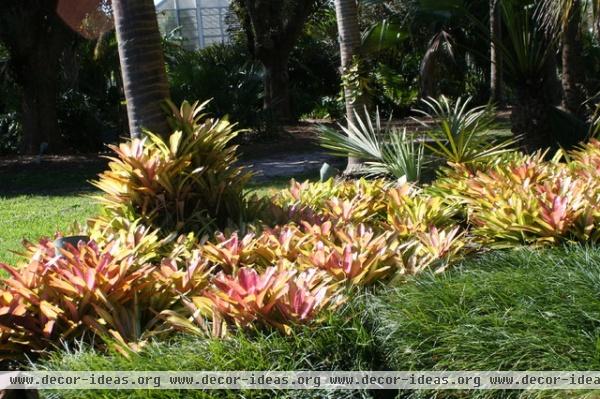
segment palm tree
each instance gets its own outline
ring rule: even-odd
[[[586,82],[585,71],[583,67],[582,48],[581,38],[584,19],[583,17],[586,13],[588,3],[584,0],[542,0],[537,8],[538,16],[549,34],[560,37],[562,44],[561,50],[562,70],[562,86],[564,94],[562,105],[568,111],[579,118],[586,119],[586,113],[583,105],[588,95],[586,88]]]
[[[112,3],[121,67],[131,137],[141,137],[144,128],[161,135],[166,135],[169,130],[167,119],[162,107],[165,100],[169,98],[169,88],[166,74],[160,34],[156,17],[156,12],[153,0],[113,0]]]
[[[490,0],[490,34],[491,38],[490,43],[490,97],[491,101],[502,104],[503,100],[503,94],[502,59],[501,52],[496,47],[496,43],[501,42],[501,27],[502,27],[500,14],[499,13],[499,0]]]
[[[352,67],[355,58],[358,54],[361,43],[361,34],[358,19],[358,8],[356,0],[335,0],[336,17],[337,21],[339,38],[341,62],[342,73],[346,72]],[[361,99],[355,97],[349,87],[344,86],[346,113],[347,120],[349,125],[355,125],[357,111],[362,109],[364,105]],[[361,166],[360,160],[353,157],[349,157],[347,167],[345,173],[350,174],[355,173]]]

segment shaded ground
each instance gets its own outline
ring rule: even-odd
[[[36,156],[0,157],[0,197],[8,198],[23,195],[47,195],[58,196],[89,192],[94,190],[89,181],[94,180],[99,173],[106,169],[107,161],[98,154],[84,156],[45,156],[41,158]],[[316,123],[305,123],[286,129],[287,133],[271,139],[239,145],[240,163],[249,167],[255,174],[255,183],[263,183],[272,180],[287,180],[290,176],[311,177],[318,177],[320,168],[324,162],[343,166],[344,161],[330,156],[319,147],[315,140]]]

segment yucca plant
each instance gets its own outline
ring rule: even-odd
[[[494,125],[495,116],[493,107],[487,106],[470,107],[471,97],[464,100],[460,97],[454,102],[442,95],[439,99],[429,98],[421,100],[425,109],[418,109],[414,111],[428,119],[413,118],[427,129],[428,142],[424,145],[435,155],[452,163],[470,163],[499,155],[510,150],[512,146],[516,143],[516,139],[510,139],[497,143],[490,131]]]
[[[159,228],[165,236],[174,232],[199,232],[210,231],[232,222],[238,223],[242,213],[243,188],[251,176],[237,165],[236,147],[230,143],[239,133],[232,124],[225,120],[209,118],[204,112],[206,104],[184,102],[179,109],[171,104],[173,133],[166,139],[147,131],[143,139],[134,139],[118,146],[111,146],[117,157],[110,157],[109,170],[101,174],[99,180],[93,183],[105,193],[99,199],[103,207],[103,215],[97,220],[101,224],[121,228],[125,221],[140,220],[143,224]]]
[[[398,179],[404,178],[408,181],[415,182],[420,181],[422,169],[425,163],[423,145],[417,138],[409,137],[405,130],[399,131],[391,126],[391,120],[386,124],[382,124],[378,110],[373,121],[366,112],[364,117],[355,112],[356,123],[348,122],[348,126],[339,125],[341,132],[326,126],[321,126],[319,138],[322,146],[327,149],[334,155],[342,157],[354,157],[364,160],[364,166],[361,172],[369,175],[386,176]]]

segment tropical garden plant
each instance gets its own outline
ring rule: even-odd
[[[239,223],[242,216],[243,188],[251,176],[236,164],[236,147],[231,142],[239,133],[232,124],[225,120],[210,118],[204,113],[206,104],[184,102],[180,109],[170,104],[172,114],[171,123],[173,132],[167,139],[147,131],[145,138],[135,138],[118,146],[111,146],[118,157],[110,157],[109,170],[102,174],[94,185],[104,192],[104,196],[97,198],[103,205],[104,212],[94,223],[94,229],[118,228],[129,222],[140,220],[143,224],[156,227],[166,236],[174,232],[185,232],[204,233],[224,226],[229,222]]]
[[[425,145],[433,154],[451,163],[470,163],[498,156],[511,150],[517,139],[508,139],[498,142],[491,131],[495,123],[495,110],[493,106],[482,106],[470,107],[471,97],[464,100],[459,98],[454,102],[442,95],[439,99],[429,98],[421,100],[425,109],[417,109],[416,112],[427,119],[416,119],[419,123],[425,127],[428,140]]]
[[[322,127],[320,137],[321,145],[335,155],[340,156],[349,156],[364,160],[364,164],[358,172],[373,176],[389,176],[399,179],[404,178],[408,181],[418,182],[421,177],[421,171],[425,162],[422,142],[417,138],[409,137],[405,131],[400,131],[391,126],[391,119],[387,124],[383,125],[378,111],[374,121],[366,113],[362,118],[357,112],[352,120],[347,120],[348,126],[339,126],[343,133],[328,127]]]

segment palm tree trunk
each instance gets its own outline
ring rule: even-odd
[[[566,22],[563,24],[562,41],[562,87],[564,92],[563,105],[564,108],[581,119],[585,119],[585,109],[583,105],[586,99],[585,80],[585,71],[583,67],[581,35],[581,9],[582,5],[580,0],[573,0]]]
[[[144,129],[163,136],[169,133],[169,128],[166,115],[162,108],[163,102],[169,98],[169,90],[161,41],[153,0],[113,0],[112,5],[114,16],[125,96],[131,137],[140,137]]]
[[[512,131],[515,136],[521,136],[522,149],[526,152],[531,153],[537,150],[546,148],[553,144],[550,139],[549,134],[551,130],[550,122],[548,113],[551,105],[546,102],[539,91],[522,88],[516,89],[516,96],[515,103],[512,108],[511,117],[511,121]]]
[[[490,0],[490,54],[490,100],[502,106],[503,102],[503,84],[502,61],[502,55],[500,51],[498,51],[497,46],[502,40],[502,27],[499,9],[499,0]]]
[[[342,74],[352,66],[353,58],[357,54],[361,43],[360,29],[358,21],[358,8],[356,0],[335,0],[335,5],[340,45],[341,64]],[[351,100],[353,96],[349,88],[344,87],[346,114],[348,122],[353,124],[356,122],[355,111],[362,111],[364,104],[360,99]],[[354,174],[361,166],[361,162],[358,158],[349,157],[345,174]]]

